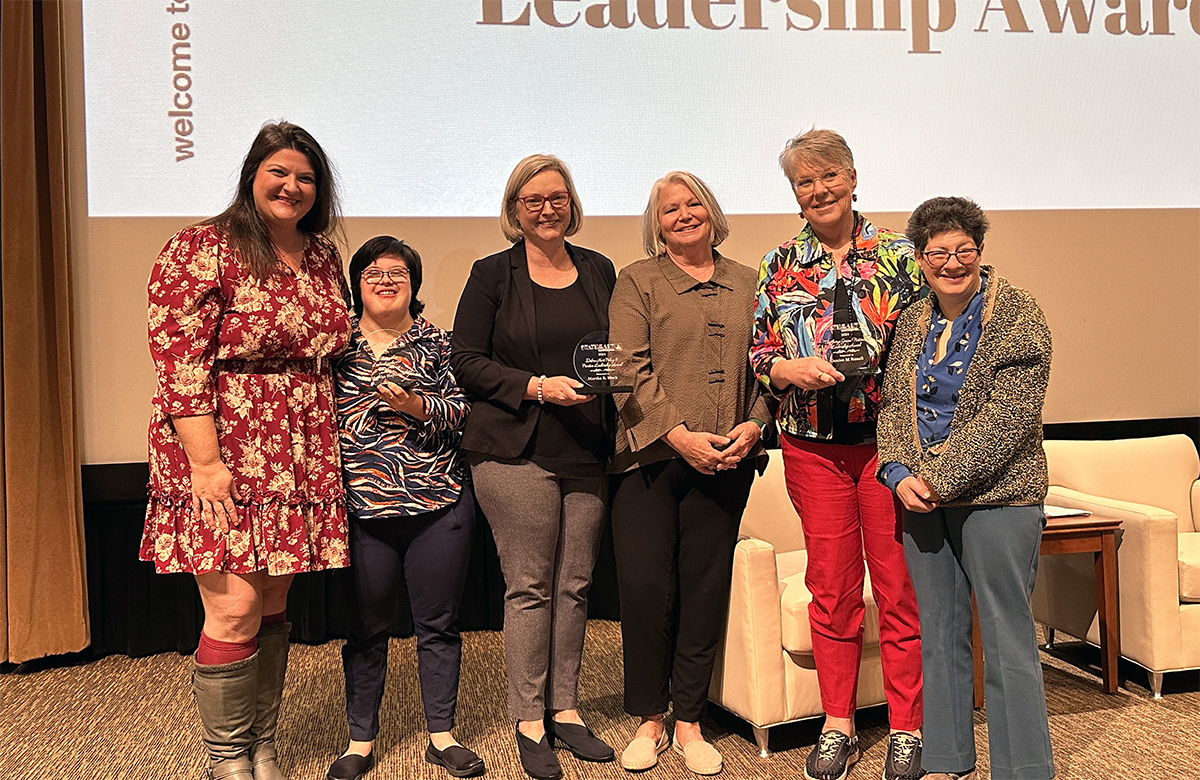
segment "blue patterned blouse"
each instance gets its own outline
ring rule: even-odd
[[[461,431],[469,411],[469,402],[450,371],[450,335],[420,317],[377,360],[365,339],[356,318],[350,346],[335,362],[338,425],[348,510],[357,519],[377,519],[429,512],[451,504],[460,496],[467,474],[460,449]],[[429,418],[425,423],[392,409],[374,390],[385,378],[409,385],[423,397]]]
[[[917,427],[922,449],[926,452],[948,438],[961,387],[982,335],[982,313],[987,276],[982,275],[980,288],[961,315],[950,322],[946,320],[935,300],[933,306],[933,315],[922,353],[917,357],[916,366],[917,379],[916,400]],[[906,467],[897,463],[887,463],[881,471],[884,482],[892,491],[906,477],[912,475]],[[940,362],[935,362],[938,341],[947,326],[952,327],[946,354]]]

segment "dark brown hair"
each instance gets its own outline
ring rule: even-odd
[[[300,231],[311,236],[336,234],[340,229],[341,218],[339,198],[332,165],[316,140],[303,128],[285,121],[265,124],[254,140],[243,162],[234,198],[228,208],[220,214],[202,222],[219,228],[254,278],[263,279],[278,259],[266,224],[259,213],[254,202],[253,186],[259,167],[271,155],[286,148],[305,154],[316,176],[316,198],[311,208],[299,221],[297,226]]]
[[[424,303],[418,300],[417,296],[422,284],[422,262],[419,253],[403,241],[391,236],[384,235],[369,239],[354,253],[349,265],[350,287],[355,315],[361,318],[363,313],[363,306],[361,288],[361,278],[364,270],[382,256],[394,256],[403,261],[409,273],[409,284],[411,293],[409,307],[409,315],[416,319],[424,309]]]
[[[977,247],[982,247],[985,235],[990,226],[985,212],[972,200],[962,197],[935,197],[924,202],[913,211],[906,225],[906,235],[918,251],[923,253],[930,239],[938,235],[956,230],[962,232],[973,240]]]

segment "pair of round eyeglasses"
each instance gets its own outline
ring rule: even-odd
[[[837,168],[826,172],[815,178],[806,178],[795,181],[792,185],[795,192],[801,195],[808,195],[815,189],[815,185],[819,181],[826,189],[830,189],[837,184],[846,168]]]
[[[400,267],[387,270],[383,270],[375,268],[364,270],[362,274],[362,279],[367,282],[373,284],[378,284],[382,282],[385,277],[391,282],[396,284],[407,282],[411,276],[406,268]]]
[[[981,249],[974,247],[966,247],[953,252],[941,250],[926,251],[922,253],[932,266],[936,268],[940,268],[948,263],[951,257],[955,257],[961,265],[966,266],[974,264],[979,258],[981,254]]]
[[[517,198],[522,204],[526,210],[532,213],[540,212],[544,207],[545,203],[549,202],[552,208],[556,210],[560,210],[568,206],[570,202],[570,192],[562,191],[551,194],[550,196],[534,195]]]

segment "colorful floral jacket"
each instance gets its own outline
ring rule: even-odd
[[[830,432],[817,433],[817,392],[792,386],[781,392],[770,386],[770,371],[776,360],[820,356],[819,345],[829,337],[833,318],[837,273],[832,256],[824,251],[809,224],[797,237],[768,253],[762,261],[758,277],[754,333],[748,357],[758,378],[781,402],[777,417],[781,430],[797,437],[831,439]],[[851,285],[850,306],[872,351],[871,367],[879,369],[900,310],[922,295],[922,282],[912,243],[901,234],[878,229],[855,211],[855,228],[851,250],[842,262],[841,276]],[[848,423],[875,421],[881,394],[880,374],[869,374],[849,400]]]

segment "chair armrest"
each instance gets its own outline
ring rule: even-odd
[[[1044,503],[1068,508],[1086,510],[1102,516],[1125,520],[1127,516],[1156,517],[1169,517],[1178,522],[1177,516],[1168,510],[1158,507],[1090,494],[1060,486],[1051,485]]]
[[[725,638],[715,666],[709,699],[757,726],[777,723],[786,719],[785,671],[782,645],[779,588],[774,549],[770,543],[754,538],[743,538],[735,547],[732,583]]]
[[[1195,480],[1192,485],[1191,491],[1192,531],[1200,532],[1200,480]]]
[[[1086,510],[1122,521],[1118,547],[1118,569],[1122,654],[1152,669],[1173,668],[1183,656],[1178,573],[1178,519],[1174,513],[1156,507],[1097,496],[1056,486],[1051,488],[1046,501],[1054,504]]]

